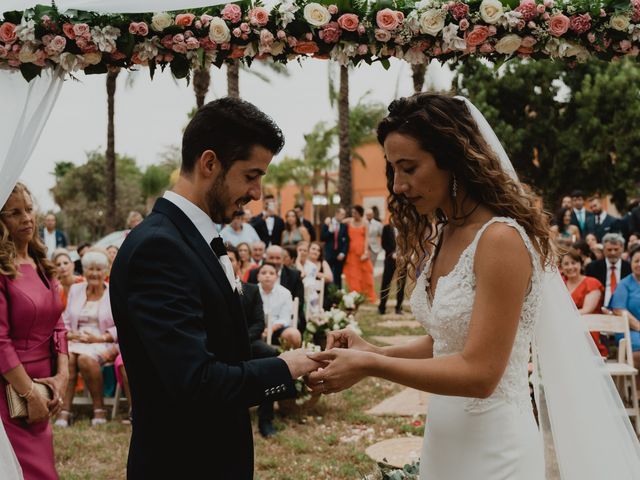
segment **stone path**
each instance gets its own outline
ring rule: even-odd
[[[386,343],[384,344],[395,346],[404,344],[421,337],[422,336],[406,335],[394,335],[392,336],[372,336],[371,339],[381,343]]]
[[[390,465],[401,468],[406,464],[410,464],[419,460],[422,446],[422,437],[410,436],[385,440],[373,445],[366,449],[366,452],[369,457],[378,462],[383,462]]]
[[[386,399],[366,412],[367,414],[379,416],[403,416],[410,417],[419,416],[423,418],[427,412],[428,400],[428,393],[410,388],[406,388],[394,396]]]

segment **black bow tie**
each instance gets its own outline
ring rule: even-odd
[[[227,255],[227,251],[223,241],[221,237],[216,237],[211,241],[210,245],[212,248],[217,257],[220,258]]]

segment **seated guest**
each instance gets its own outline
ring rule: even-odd
[[[283,265],[283,250],[281,246],[273,245],[267,249],[266,256],[266,262],[270,263],[276,267],[277,275],[277,282],[288,290],[291,294],[293,298],[299,298],[298,323],[298,328],[301,333],[305,331],[306,327],[306,320],[304,312],[305,297],[304,296],[304,286],[302,280],[301,273],[297,270]],[[258,270],[252,270],[249,275],[249,283],[258,283],[257,274]]]
[[[636,232],[634,232],[629,235],[627,243],[627,248],[625,252],[624,252],[622,256],[623,260],[630,261],[630,254],[636,245],[640,244],[640,233]]]
[[[593,261],[586,268],[586,274],[599,280],[605,287],[604,306],[608,307],[611,298],[617,286],[621,280],[632,272],[629,263],[621,259],[625,243],[624,239],[620,234],[614,233],[608,233],[603,238],[605,259]]]
[[[296,267],[297,257],[297,249],[291,246],[283,247],[283,265],[287,267],[294,268],[298,268]]]
[[[617,314],[626,313],[628,317],[630,330],[634,363],[636,368],[640,368],[640,246],[636,246],[630,253],[631,269],[631,274],[622,279],[616,289],[611,300],[610,308]],[[640,379],[636,375],[636,384],[640,389]]]
[[[307,274],[308,266],[306,266],[308,257],[309,249],[309,243],[305,241],[300,241],[296,247],[296,252],[297,254],[295,266],[296,269],[301,272],[303,279],[305,278]]]
[[[221,230],[220,235],[225,242],[235,247],[242,243],[246,243],[249,244],[260,241],[260,239],[254,228],[248,223],[244,223],[244,211],[240,210],[235,212],[232,220],[230,224],[226,226]]]
[[[265,254],[266,244],[262,241],[258,241],[251,244],[251,258],[253,263],[259,266],[263,263]]]
[[[74,285],[70,288],[67,307],[63,313],[63,320],[68,331],[67,338],[69,345],[69,379],[62,410],[55,424],[64,427],[69,426],[70,411],[74,394],[78,371],[80,372],[92,398],[93,412],[92,425],[106,424],[107,418],[103,400],[103,380],[101,368],[105,363],[113,362],[118,355],[117,334],[112,315],[109,297],[108,285],[105,281],[109,266],[108,256],[105,252],[98,250],[91,250],[83,256],[82,261],[86,282]]]
[[[239,269],[238,276],[244,283],[248,280],[249,272],[254,269],[258,267],[258,265],[252,262],[251,255],[251,249],[247,243],[241,243],[236,246]]]
[[[604,290],[604,286],[596,279],[582,274],[582,260],[580,254],[573,249],[561,256],[560,264],[560,268],[571,296],[580,314],[584,314],[601,313]],[[597,332],[590,332],[602,356],[606,357],[608,353],[606,347],[600,342],[600,334]]]
[[[68,295],[70,287],[74,284],[84,282],[84,278],[79,275],[75,275],[74,270],[74,264],[71,259],[69,252],[65,249],[59,249],[54,252],[52,260],[56,267],[58,279],[62,287],[60,290],[60,297],[63,309],[66,308]]]
[[[584,240],[590,248],[591,248],[595,247],[598,243],[598,241],[595,235],[596,234],[590,233],[586,235]]]
[[[322,280],[324,284],[324,289],[325,293],[322,308],[327,311],[331,306],[331,302],[327,294],[328,288],[333,282],[333,274],[330,266],[327,261],[323,259],[323,245],[319,242],[312,242],[309,248],[309,253],[307,263],[313,265],[314,269],[313,277],[317,280]],[[313,288],[311,295],[318,296],[318,292]],[[313,307],[313,298],[309,302]]]
[[[268,317],[272,327],[272,332],[271,343],[274,345],[280,345],[282,340],[286,345],[292,348],[297,348],[301,346],[301,334],[297,329],[291,326],[293,300],[290,291],[278,283],[278,273],[275,265],[269,263],[265,263],[257,269],[257,275],[260,294],[262,300],[265,316]]]
[[[573,243],[572,248],[574,250],[580,255],[581,259],[581,263],[583,268],[587,265],[593,261],[593,254],[588,244],[584,240],[580,240]]]
[[[241,300],[246,320],[249,336],[251,352],[251,358],[265,358],[278,356],[278,350],[272,346],[263,341],[263,335],[265,331],[264,310],[259,288],[257,285],[250,284],[243,282]],[[258,425],[260,434],[264,437],[268,437],[274,435],[276,431],[272,423],[274,418],[273,401],[267,400],[258,407]],[[232,265],[235,274],[237,279],[240,272],[240,264],[237,249],[227,244],[227,253]]]

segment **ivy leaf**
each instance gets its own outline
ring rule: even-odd
[[[1,15],[3,16],[5,21],[18,25],[20,24],[23,16],[23,12],[19,11],[7,11],[9,12],[5,12]]]
[[[385,58],[380,60],[381,64],[385,70],[389,70],[390,66],[390,60],[387,58]]]
[[[116,43],[119,51],[123,53],[129,57],[133,54],[133,52],[135,45],[135,38],[133,34],[128,32],[123,34],[117,39]]]
[[[57,10],[55,7],[46,5],[37,5],[34,7],[34,11],[37,18],[42,18],[42,16],[46,15],[50,17],[52,17],[57,14]]]
[[[182,55],[176,55],[173,60],[170,64],[171,71],[175,78],[180,79],[188,77],[190,69],[190,65],[188,60]]]
[[[41,74],[42,68],[38,66],[31,63],[25,63],[20,65],[20,70],[23,76],[28,83],[33,79]]]
[[[153,80],[154,76],[157,66],[155,59],[151,59],[148,64],[149,72],[151,80]]]

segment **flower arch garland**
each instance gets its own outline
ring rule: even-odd
[[[310,2],[306,0],[283,0],[269,10],[257,3],[232,3],[187,11],[108,15],[78,11],[59,12],[55,7],[40,5],[25,11],[5,12],[0,23],[0,68],[19,69],[28,82],[44,69],[59,66],[66,72],[104,73],[112,67],[133,68],[139,65],[149,66],[152,78],[157,67],[169,67],[176,78],[185,78],[193,70],[238,60],[248,63],[257,59],[284,63],[307,57],[335,60],[342,65],[381,62],[386,66],[391,56],[414,64],[424,63],[432,59],[459,61],[470,54],[502,62],[512,57],[551,58],[574,62],[594,57],[609,60],[625,56],[637,57],[640,50],[640,0],[580,0],[574,3],[561,3],[554,0],[456,0],[446,1],[424,0],[413,2],[381,0],[374,4],[339,1],[335,4]]]

